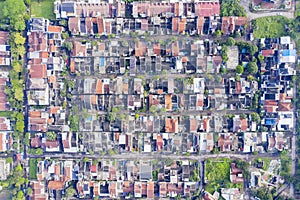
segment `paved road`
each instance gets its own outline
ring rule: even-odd
[[[296,153],[297,153],[297,119],[295,115],[294,117],[294,122],[293,120],[294,126],[292,140],[291,156],[292,158],[292,170],[291,175],[294,177],[296,173],[297,161],[296,157],[297,157]],[[290,196],[293,197],[294,197],[294,185],[292,182],[290,185]],[[297,84],[295,84],[295,89],[294,87],[293,93],[294,97],[297,97],[297,90],[298,92]],[[294,103],[294,113],[298,112],[297,111],[297,103]]]
[[[240,4],[244,7],[247,13],[247,17],[252,20],[253,19],[259,18],[262,17],[273,16],[280,15],[284,16],[288,18],[294,18],[294,7],[292,10],[288,11],[274,11],[266,12],[266,11],[254,13],[249,10],[249,6],[250,2],[249,0],[240,0]]]
[[[133,153],[129,153],[110,155],[90,155],[68,154],[60,154],[46,153],[42,155],[28,155],[29,158],[40,158],[49,157],[53,158],[70,159],[81,159],[87,157],[87,158],[96,159],[100,159],[98,158],[105,159],[124,159],[128,160],[135,159],[145,160],[158,159],[168,159],[168,158],[176,160],[184,160],[188,159],[195,160],[203,160],[211,158],[224,158],[239,159],[247,161],[249,161],[256,158],[269,157],[275,158],[279,158],[279,155],[275,154],[260,154],[256,155],[248,154],[228,153],[212,154],[192,155],[188,156],[183,155],[167,154],[157,154]]]

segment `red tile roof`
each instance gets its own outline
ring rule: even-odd
[[[45,78],[47,77],[46,72],[47,69],[45,64],[37,64],[35,65],[31,65],[30,68],[30,77],[33,78]]]
[[[103,34],[105,31],[104,27],[105,29],[104,24],[104,19],[99,17],[98,19],[97,17],[97,24],[98,32],[99,34]]]
[[[195,3],[195,16],[201,16],[208,17],[218,15],[220,15],[220,3],[218,2],[198,2],[200,3]]]
[[[104,91],[103,84],[102,80],[98,79],[96,85],[96,94],[102,94],[104,93],[103,89]]]
[[[176,119],[166,118],[165,123],[165,128],[167,133],[178,133],[178,119]]]
[[[62,32],[62,27],[60,26],[48,26],[48,32],[58,33]]]
[[[179,54],[179,45],[178,41],[176,41],[172,43],[172,50],[171,53],[172,51],[172,56],[178,56]]]
[[[161,47],[159,43],[155,44],[153,46],[154,55],[155,54],[158,56],[160,56],[161,52]]]
[[[135,56],[137,57],[141,56],[145,56],[145,55],[147,51],[147,45],[146,45],[142,42],[141,41],[137,41],[135,44]]]
[[[64,187],[64,182],[60,181],[49,181],[48,186],[49,189],[56,190],[62,190]]]
[[[36,148],[41,147],[42,142],[41,139],[42,138],[36,137],[35,138],[31,138],[31,147],[32,147]]]
[[[286,102],[280,102],[278,105],[278,111],[292,111],[293,107],[292,103]]]
[[[148,182],[147,185],[147,198],[152,198],[150,199],[154,198],[154,182]]]
[[[5,31],[0,31],[0,45],[4,45],[8,44],[9,32]]]
[[[274,50],[270,49],[268,50],[262,50],[262,54],[264,57],[268,57],[273,55],[274,54]]]

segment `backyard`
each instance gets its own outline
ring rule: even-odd
[[[29,169],[29,178],[32,179],[37,179],[37,159],[32,158],[31,160],[30,158],[29,164],[30,168]]]
[[[206,161],[205,172],[205,178],[207,182],[205,189],[209,192],[212,193],[217,190],[217,191],[221,188],[243,188],[243,184],[234,184],[230,182],[230,165],[232,161],[230,159],[226,158],[224,159],[209,159]]]
[[[53,19],[55,18],[54,9],[54,0],[32,0],[31,3],[31,16],[34,17],[43,17],[47,19]]]
[[[274,38],[284,36],[287,34],[285,27],[285,25],[288,25],[289,23],[289,19],[285,17],[281,16],[273,16],[271,17],[265,17],[259,18],[253,21],[252,28],[253,26],[254,33],[253,33],[256,38],[267,38],[265,37]]]

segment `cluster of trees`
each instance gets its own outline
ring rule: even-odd
[[[42,155],[43,153],[43,149],[39,148],[31,148],[29,149],[28,150],[29,155],[30,154],[37,155]]]
[[[28,184],[29,180],[25,178],[24,177],[24,172],[22,167],[20,164],[13,168],[13,169],[10,176],[7,179],[7,180],[1,182],[1,185],[2,187],[10,190],[12,195],[12,199],[15,200],[25,200],[25,196],[23,191],[21,189],[22,185],[27,184]]]
[[[37,179],[37,159],[33,158],[32,157],[29,161],[29,167],[30,165],[29,172],[29,178],[32,179]]]
[[[1,13],[5,18],[9,20],[9,22],[10,30],[15,31],[24,31],[26,27],[26,25],[25,21],[29,19],[30,17],[28,13],[26,11],[27,9],[24,1],[22,0],[6,0],[3,5],[2,9],[0,9],[2,11]],[[25,2],[28,3],[28,0]]]
[[[11,85],[5,87],[5,92],[7,95],[7,99],[14,111],[11,116],[11,120],[15,122],[14,125],[14,140],[19,140],[20,147],[18,147],[18,143],[14,143],[13,146],[14,148],[18,148],[21,153],[23,151],[23,147],[22,143],[23,139],[24,127],[23,102],[24,95],[23,91],[24,87],[24,81],[23,76],[24,74],[22,58],[25,53],[25,49],[24,45],[26,40],[23,36],[23,32],[26,27],[26,22],[30,17],[27,11],[26,4],[30,4],[30,0],[6,0],[3,4],[2,8],[0,8],[1,14],[8,20],[10,33],[9,38],[9,42],[12,58],[12,68],[9,75]],[[20,193],[18,193],[18,197],[22,198]]]
[[[221,7],[221,11],[220,15],[223,17],[224,16],[246,16],[246,12],[244,8],[240,5],[239,4],[239,0],[222,0]]]

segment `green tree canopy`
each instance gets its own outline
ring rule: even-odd
[[[254,112],[252,114],[251,112],[251,117],[252,121],[259,123],[260,121],[260,117],[258,113]]]
[[[66,196],[69,197],[73,197],[76,193],[76,191],[72,186],[66,189]]]
[[[240,65],[239,64],[236,68],[236,73],[238,74],[242,74],[244,71],[244,67]]]
[[[251,62],[247,64],[247,71],[251,74],[256,74],[258,71],[258,67],[256,63],[255,62]]]
[[[222,17],[225,16],[246,16],[246,12],[244,8],[240,5],[239,6],[238,1],[232,0],[223,0],[221,4],[221,9],[220,14]]]
[[[229,46],[234,46],[235,44],[235,42],[234,38],[230,37],[228,37],[226,41],[226,44]]]
[[[4,3],[2,10],[2,15],[6,17],[10,20],[18,21],[23,17],[26,12],[26,8],[25,4],[23,0],[6,0]]]
[[[24,44],[26,39],[20,34],[22,33],[16,32],[12,33],[12,35],[10,36],[11,42],[13,42],[17,45],[22,45]]]

